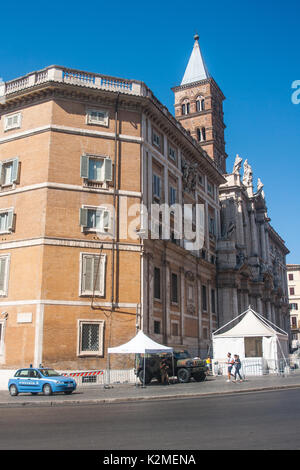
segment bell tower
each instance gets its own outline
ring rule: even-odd
[[[225,98],[222,92],[215,81],[210,75],[203,59],[198,40],[200,39],[197,33],[194,37],[194,46],[183,78],[180,86],[172,88],[175,96],[175,117],[190,133],[218,166],[222,173],[226,173],[226,158],[224,132],[225,126],[223,119],[223,102]]]

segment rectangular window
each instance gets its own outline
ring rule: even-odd
[[[153,175],[153,197],[159,199],[160,199],[161,195],[161,179],[158,175],[154,174]]]
[[[179,327],[178,323],[172,322],[172,336],[179,336]]]
[[[207,190],[208,194],[212,196],[213,198],[213,185],[208,182],[207,183]]]
[[[0,214],[0,233],[8,233],[12,231],[13,231],[14,220],[14,216],[13,209],[10,209],[1,211]]]
[[[297,317],[291,317],[291,325],[293,328],[297,328]]]
[[[90,181],[101,182],[105,182],[112,181],[112,161],[110,158],[93,156],[91,155],[82,155],[81,160],[80,173],[81,177]]]
[[[83,230],[99,232],[106,232],[110,229],[111,225],[110,220],[110,212],[104,208],[99,207],[95,208],[84,207],[80,209],[80,224]]]
[[[5,116],[4,125],[4,129],[7,130],[8,130],[21,127],[21,113],[17,113],[7,116]]]
[[[105,275],[106,255],[98,255],[81,253],[81,260],[80,264],[81,268],[80,283],[80,295],[97,296],[104,296],[105,290]]]
[[[160,269],[155,267],[154,270],[154,298],[160,300],[161,298],[161,288],[160,273]]]
[[[212,313],[216,313],[216,300],[215,289],[211,289],[211,309]]]
[[[244,340],[245,353],[245,357],[262,357],[262,337],[245,337]]]
[[[0,185],[3,186],[8,186],[13,184],[16,183],[18,178],[19,160],[18,158],[16,158],[9,160],[0,162]]]
[[[177,193],[176,188],[175,188],[171,186],[170,187],[169,201],[169,205],[171,205],[176,204],[177,200]]]
[[[91,124],[103,126],[108,127],[109,123],[109,120],[108,111],[104,110],[96,109],[88,109],[87,112],[87,124]]]
[[[290,304],[289,305],[289,309],[292,310],[298,310],[298,304],[296,303],[292,303]]]
[[[202,309],[203,311],[207,311],[207,291],[206,286],[203,285],[202,288]]]
[[[288,290],[290,290],[290,295],[295,295],[295,292],[294,287],[292,287]]]
[[[88,355],[103,356],[103,345],[104,325],[104,321],[79,321],[79,355]]]
[[[288,274],[288,279],[290,280],[294,280],[294,278],[293,274]]]
[[[8,290],[9,269],[9,267],[10,255],[5,255],[0,257],[0,296],[7,296]]]
[[[172,272],[171,279],[171,301],[174,303],[178,303],[178,278],[177,274],[173,273]]]
[[[160,134],[158,134],[153,128],[152,133],[152,141],[153,145],[160,149],[161,151],[161,148],[162,138]]]
[[[154,333],[156,334],[160,334],[161,330],[161,325],[160,321],[154,321]]]
[[[175,148],[169,145],[169,156],[175,163],[177,159],[177,153]]]
[[[213,217],[209,217],[209,234],[215,236],[215,219]]]

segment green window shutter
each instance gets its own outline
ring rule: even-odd
[[[110,158],[106,158],[104,161],[105,168],[104,169],[104,177],[105,181],[112,181],[112,160]]]
[[[87,156],[81,156],[80,174],[81,177],[84,178],[88,178],[89,176],[89,157]]]
[[[93,284],[92,289],[95,289],[95,292],[99,293],[100,289],[101,269],[101,257],[99,256],[94,256],[93,259]]]
[[[103,213],[103,229],[104,229],[108,230],[110,227],[110,212],[108,210],[104,210]]]
[[[5,286],[6,282],[5,283],[6,273],[6,266],[7,258],[1,258],[0,261],[0,292],[2,292],[2,294],[5,290]]]
[[[82,291],[83,293],[88,292],[92,292],[93,288],[93,258],[90,256],[83,256],[82,277]]]
[[[20,158],[15,158],[13,161],[12,165],[11,182],[13,183],[17,181],[18,179],[19,160],[19,159]]]
[[[88,209],[84,208],[80,208],[80,226],[85,227],[87,227],[88,211]]]
[[[7,230],[12,231],[13,231],[14,227],[14,215],[13,210],[9,210],[11,211],[8,211],[7,216]]]

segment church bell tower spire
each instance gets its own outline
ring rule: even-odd
[[[226,173],[226,158],[224,133],[225,127],[223,119],[223,102],[225,98],[222,92],[208,71],[199,44],[199,34],[194,35],[194,46],[180,86],[172,88],[175,96],[175,117],[190,133],[196,139],[199,144],[215,162],[223,173]]]

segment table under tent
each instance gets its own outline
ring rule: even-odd
[[[144,354],[144,371],[145,369],[145,364],[146,354],[171,353],[173,358],[173,348],[162,345],[154,341],[146,335],[141,331],[139,331],[134,338],[133,338],[128,342],[122,345],[112,348],[108,348],[108,354]],[[174,360],[172,360],[173,364],[173,376],[174,374]],[[144,376],[144,381],[143,386],[145,386],[145,373]]]
[[[289,369],[288,365],[289,349],[288,334],[269,320],[256,312],[250,306],[246,311],[241,314],[213,333],[212,337],[213,349],[213,369],[215,374],[220,373],[227,374],[227,368],[226,361],[228,352],[239,355],[242,363],[242,371],[245,376],[250,375],[261,375],[271,373],[281,373]],[[232,323],[237,323],[230,329],[228,329]]]

